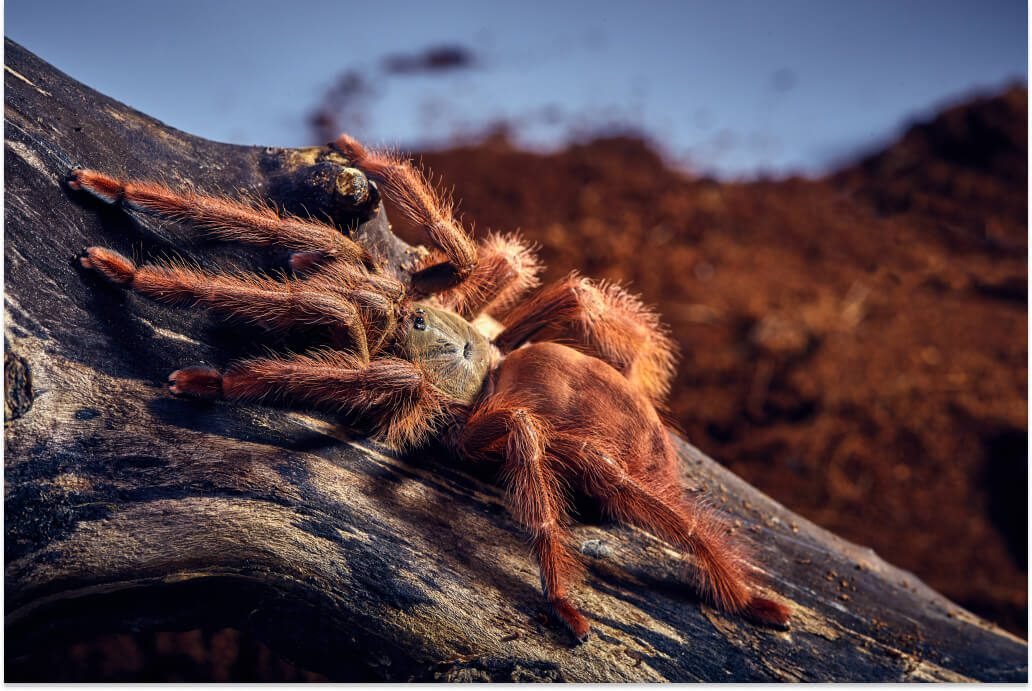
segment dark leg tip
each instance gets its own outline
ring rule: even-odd
[[[789,623],[791,616],[789,608],[784,604],[762,597],[753,597],[743,612],[745,618],[755,624],[781,631],[787,631],[790,627]]]
[[[550,603],[557,618],[563,623],[573,636],[577,645],[584,643],[590,637],[591,629],[588,621],[566,598],[551,600]]]
[[[75,257],[76,263],[84,269],[95,270],[96,268],[91,260],[90,253],[91,248],[87,247],[82,249]]]
[[[592,635],[592,630],[591,632],[590,626],[587,630],[579,634],[574,632],[575,645],[579,646],[585,643],[591,639]]]
[[[75,164],[66,174],[64,180],[65,183],[70,189],[78,191],[82,189],[79,179],[79,173],[84,167]]]
[[[222,376],[216,369],[204,367],[187,367],[171,373],[168,378],[168,389],[173,395],[212,400],[222,398]]]

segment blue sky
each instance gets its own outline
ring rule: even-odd
[[[896,134],[905,122],[972,93],[1027,80],[1027,4],[1011,1],[842,0],[589,2],[354,2],[258,0],[139,2],[7,0],[4,33],[80,81],[181,129],[216,140],[248,144],[291,146],[315,143],[305,118],[340,72],[353,69],[376,88],[364,105],[365,121],[352,127],[368,142],[411,148],[439,145],[501,119],[520,121],[519,142],[544,149],[601,127],[622,126],[644,130],[669,156],[693,169],[732,177],[791,172],[817,173]],[[465,46],[476,56],[473,67],[432,75],[386,75],[381,66],[385,55],[418,52],[444,43]]]

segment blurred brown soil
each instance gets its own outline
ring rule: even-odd
[[[719,182],[676,172],[645,142],[631,137],[606,137],[547,156],[516,150],[503,135],[473,145],[421,156],[426,166],[453,187],[466,220],[480,230],[517,228],[540,245],[550,281],[572,270],[628,284],[663,313],[684,353],[670,406],[672,417],[692,442],[789,507],[917,574],[953,600],[1017,633],[1027,633],[1027,90],[1021,87],[945,111],[932,121],[915,126],[888,149],[824,178]]]

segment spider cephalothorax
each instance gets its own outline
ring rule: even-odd
[[[407,359],[421,363],[425,370],[432,372],[438,388],[463,405],[470,405],[480,392],[490,367],[498,358],[497,350],[488,339],[464,319],[452,312],[421,304],[413,310],[408,328],[402,331],[398,342],[401,355]]]
[[[575,275],[537,290],[540,266],[530,248],[516,235],[489,235],[476,244],[454,218],[449,206],[408,162],[370,151],[345,134],[335,143],[338,150],[381,185],[388,199],[427,233],[430,253],[405,281],[390,274],[370,252],[331,225],[217,197],[175,192],[157,184],[122,181],[92,170],[75,169],[68,183],[101,199],[194,224],[219,239],[292,250],[288,277],[210,272],[180,264],[140,266],[110,249],[87,248],[80,263],[117,283],[161,302],[198,305],[277,330],[313,325],[326,329],[330,346],[287,357],[266,357],[236,362],[223,371],[190,366],[169,375],[173,394],[242,401],[274,399],[356,413],[371,422],[377,438],[401,450],[421,445],[435,435],[461,456],[499,462],[511,509],[530,536],[540,567],[544,593],[557,617],[581,640],[590,628],[567,591],[580,566],[568,544],[566,485],[596,499],[613,518],[643,527],[695,556],[700,591],[716,606],[774,626],[786,625],[788,608],[756,594],[756,579],[741,546],[717,515],[684,493],[672,444],[656,410],[668,392],[674,369],[674,346],[656,316],[618,286],[595,283]],[[484,314],[501,321],[501,330],[490,337],[474,326]]]

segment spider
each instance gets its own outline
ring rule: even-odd
[[[490,234],[477,244],[456,220],[450,200],[438,193],[419,169],[397,156],[370,150],[346,134],[332,144],[379,185],[399,210],[425,232],[432,249],[405,281],[388,272],[372,253],[332,225],[220,197],[178,192],[154,183],[119,180],[98,171],[78,168],[69,172],[68,185],[107,202],[193,224],[219,240],[290,249],[290,275],[225,274],[177,263],[139,265],[109,248],[86,248],[79,262],[112,282],[163,303],[200,306],[279,331],[318,325],[327,331],[330,347],[285,357],[267,356],[235,362],[223,371],[201,366],[184,367],[169,375],[169,390],[175,395],[234,401],[275,401],[333,409],[367,419],[376,438],[399,451],[418,447],[437,437],[455,453],[471,460],[498,462],[511,512],[527,533],[539,565],[543,593],[555,615],[580,642],[588,637],[590,624],[572,601],[570,591],[583,569],[570,546],[567,486],[595,499],[609,516],[652,532],[695,557],[696,586],[711,604],[761,624],[784,629],[790,616],[787,606],[756,594],[758,582],[743,545],[716,513],[687,495],[679,479],[678,460],[658,412],[675,372],[674,343],[656,315],[618,285],[593,282],[576,274],[539,288],[540,265],[532,249],[517,235]],[[499,320],[501,330],[491,339],[470,322],[484,313]]]

